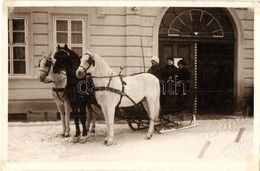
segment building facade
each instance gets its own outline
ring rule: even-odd
[[[38,63],[42,56],[42,52],[54,54],[57,44],[66,44],[80,55],[87,49],[101,55],[116,72],[120,72],[120,67],[126,66],[125,74],[130,74],[145,71],[151,66],[150,57],[159,56],[162,67],[167,57],[173,57],[177,60],[184,59],[192,77],[192,87],[198,90],[196,105],[199,113],[218,111],[219,107],[230,114],[239,111],[242,107],[249,106],[252,111],[254,86],[254,12],[247,8],[211,8],[147,7],[21,7],[9,8],[8,25],[8,46],[9,100],[8,111],[9,115],[22,114],[40,111],[53,112],[57,110],[52,99],[50,85],[41,83],[38,78]]]

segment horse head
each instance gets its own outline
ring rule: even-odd
[[[91,53],[87,52],[89,53],[85,53],[81,58],[80,61],[80,65],[76,72],[76,76],[79,78],[83,78],[87,73],[92,73],[95,69],[95,61],[94,57]]]
[[[64,47],[60,47],[58,44],[57,49],[57,50],[54,56],[54,58],[56,61],[53,68],[53,73],[58,74],[56,73],[60,73],[62,70],[66,69],[66,67],[68,64],[69,59],[70,55],[70,51],[71,51],[68,47],[66,43]]]
[[[50,71],[53,64],[52,59],[50,53],[49,56],[46,56],[44,52],[43,52],[42,56],[43,56],[41,60],[40,60],[38,65],[39,69],[39,77],[41,82],[44,82],[45,81],[47,76],[48,76]]]

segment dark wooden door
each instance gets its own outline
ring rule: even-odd
[[[231,114],[233,110],[234,80],[234,45],[226,43],[198,43],[198,112],[201,113],[206,112],[229,113]]]
[[[178,60],[182,59],[185,61],[186,67],[190,73],[191,77],[190,78],[191,85],[193,88],[193,84],[194,66],[194,43],[188,42],[160,42],[159,50],[160,66],[162,67],[166,65],[167,58],[169,57],[173,57],[175,60],[175,65],[177,65]]]

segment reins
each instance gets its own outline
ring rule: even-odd
[[[111,78],[116,77],[120,77],[121,76],[122,77],[133,76],[145,73],[146,72],[139,72],[141,73],[136,73],[129,75],[124,75],[120,74],[108,76],[89,76],[87,77],[96,78],[110,78],[113,77]]]

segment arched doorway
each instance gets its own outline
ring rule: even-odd
[[[230,114],[233,112],[234,96],[234,68],[235,66],[234,59],[235,39],[233,26],[225,10],[221,8],[178,8],[170,7],[165,13],[161,21],[159,29],[159,57],[162,65],[165,65],[165,62],[168,57],[173,57],[177,60],[184,59],[192,76],[191,83],[193,89],[197,90],[197,96],[195,102],[196,109],[200,113],[206,113],[210,112],[219,113],[226,113]]]

